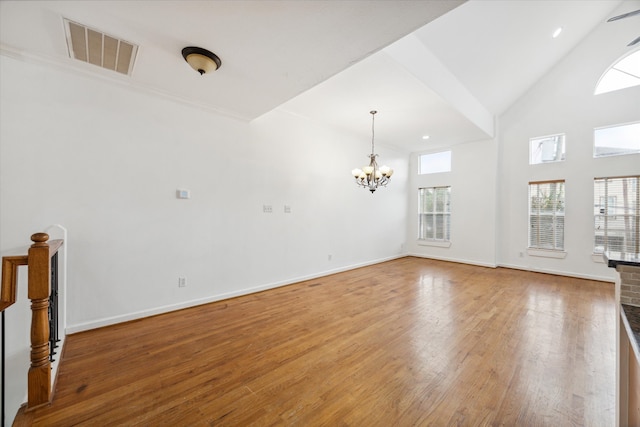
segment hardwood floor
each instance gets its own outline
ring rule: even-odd
[[[284,425],[313,426],[610,426],[614,425],[615,349],[614,284],[504,269],[494,269],[408,257],[277,289],[69,336],[67,340],[53,404],[29,414],[34,425],[257,426]]]

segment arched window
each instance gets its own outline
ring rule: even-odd
[[[610,67],[601,77],[596,86],[595,95],[635,86],[640,85],[640,48],[619,60]]]

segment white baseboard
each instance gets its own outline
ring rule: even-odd
[[[66,334],[71,334],[130,321],[183,309],[227,299],[259,292],[284,286],[333,274],[351,270],[392,260],[405,257],[405,253],[397,255],[366,262],[341,267],[309,275],[294,278],[284,281],[269,283],[258,286],[206,297],[134,312],[100,319],[87,322],[70,325],[65,329]]]
[[[410,256],[460,263],[494,268],[501,267],[547,274],[585,279],[613,283],[614,279],[610,277],[599,276],[593,275],[570,272],[548,269],[544,269],[527,267],[514,264],[499,263],[497,264],[481,262],[470,260],[461,259],[446,257],[434,256],[422,254],[411,253],[407,255]]]
[[[593,275],[571,272],[561,271],[550,269],[546,269],[526,267],[513,264],[506,264],[502,263],[497,266],[501,267],[514,269],[533,272],[562,276],[573,277],[583,279],[614,283],[614,279],[610,277],[597,276]]]
[[[428,255],[417,253],[409,253],[408,256],[423,258],[432,259],[443,261],[453,262],[478,266],[494,268],[499,267],[494,263],[485,262],[479,261],[447,257]]]

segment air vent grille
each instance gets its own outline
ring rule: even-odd
[[[130,75],[132,70],[138,46],[134,44],[103,33],[99,31],[66,19],[65,23],[69,53],[70,57],[80,61],[85,62],[126,75]]]

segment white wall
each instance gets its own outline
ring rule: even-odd
[[[604,264],[592,261],[593,241],[593,178],[598,177],[640,174],[640,155],[633,155],[593,159],[593,128],[640,120],[640,87],[593,96],[595,86],[602,73],[621,56],[630,51],[625,45],[637,35],[633,18],[613,23],[603,23],[499,119],[500,140],[498,232],[499,264],[513,267],[613,281],[613,271]],[[565,247],[567,254],[565,259],[541,258],[527,255],[528,209],[528,182],[551,179],[566,179]],[[566,161],[552,164],[528,165],[528,150],[529,138],[557,133],[566,133]]]
[[[367,155],[367,141],[276,110],[249,124],[67,70],[2,56],[0,63],[0,253],[30,244],[28,236],[58,222],[69,230],[68,275],[68,330],[76,331],[266,288],[399,256],[405,240],[407,155],[379,146],[380,157],[397,171],[390,186],[372,194],[354,184],[350,172]],[[24,302],[9,309],[8,329],[21,329],[20,339],[8,334],[10,355],[8,416],[12,418],[25,395],[29,306]],[[190,200],[176,199],[176,188],[191,189]],[[187,287],[178,288],[178,276],[187,277]],[[263,214],[263,205],[272,205],[273,213]],[[284,213],[284,204],[291,206],[291,213]]]
[[[412,154],[410,164],[411,178],[409,198],[408,235],[408,249],[412,255],[487,266],[495,266],[495,229],[497,144],[493,139],[454,145],[448,148],[452,151],[452,172],[418,175],[418,153]],[[418,233],[417,214],[417,196],[419,187],[451,186],[451,247],[426,246],[417,240]],[[447,149],[433,151],[446,151]]]

